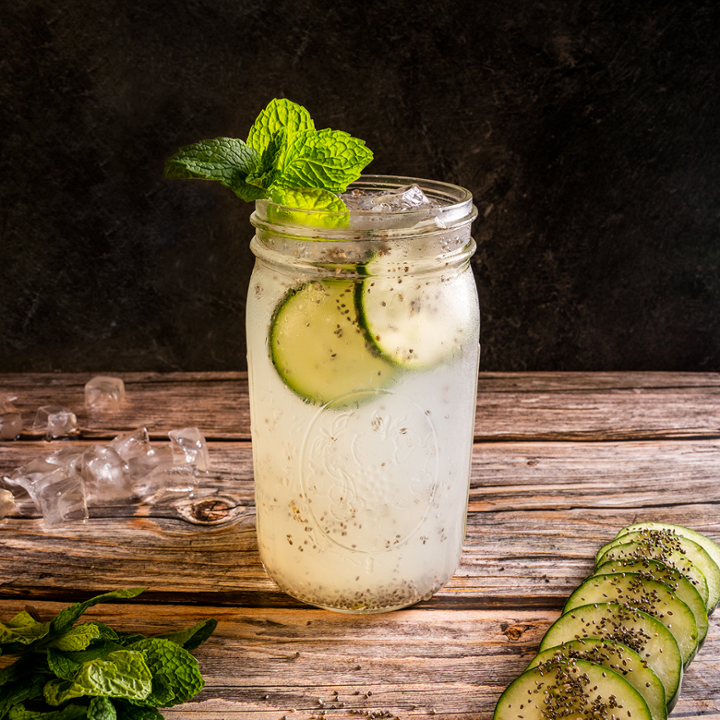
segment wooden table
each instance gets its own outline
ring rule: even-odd
[[[195,502],[93,509],[87,522],[49,531],[27,505],[0,523],[0,618],[8,619],[30,601],[42,614],[55,612],[63,605],[117,587],[145,586],[148,590],[129,604],[98,605],[86,614],[120,629],[160,634],[211,616],[220,620],[216,634],[195,652],[208,685],[191,703],[164,711],[166,718],[350,719],[355,716],[490,718],[499,693],[526,665],[572,589],[590,572],[595,551],[624,525],[639,520],[660,520],[690,526],[720,542],[720,376],[713,374],[646,373],[480,374],[466,544],[460,566],[453,580],[433,598],[405,611],[373,616],[344,615],[303,606],[279,592],[265,574],[257,556],[246,374],[239,373],[124,373],[128,402],[119,413],[89,414],[83,409],[83,387],[91,373],[40,375],[0,374],[0,393],[12,394],[28,428],[38,406],[53,402],[77,411],[80,429],[76,438],[49,443],[29,434],[0,445],[0,474],[66,444],[86,446],[146,424],[155,443],[165,443],[170,429],[195,425],[207,435],[213,466],[209,481],[215,493]],[[686,673],[681,698],[671,717],[699,716],[720,720],[720,611],[711,618],[708,640]]]

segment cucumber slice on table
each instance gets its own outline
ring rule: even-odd
[[[698,644],[698,632],[694,616],[688,605],[676,597],[672,589],[663,583],[632,573],[624,573],[598,575],[588,578],[570,595],[563,609],[563,615],[578,607],[594,603],[616,602],[643,611],[659,620],[675,637],[683,659],[683,664],[686,668],[697,652]]]
[[[468,333],[474,324],[472,320],[476,301],[465,278],[456,274],[440,277],[433,275],[411,275],[411,266],[382,255],[365,265],[367,276],[357,287],[356,300],[362,323],[366,329],[368,338],[383,356],[403,368],[423,370],[437,366],[452,356],[468,340]]]
[[[549,648],[536,655],[528,666],[527,670],[546,662],[556,655],[587,661],[609,668],[619,674],[626,680],[642,695],[648,706],[653,720],[667,720],[667,711],[664,688],[659,678],[647,665],[639,654],[621,643],[594,638],[586,638],[568,642],[560,646]]]
[[[634,562],[617,560],[605,563],[596,568],[594,575],[602,575],[620,573],[635,573],[643,577],[663,583],[671,588],[677,598],[685,602],[693,614],[698,632],[698,650],[707,636],[709,625],[706,608],[707,592],[707,585],[703,578],[697,587],[677,570],[658,561],[648,560]],[[704,598],[700,590],[704,590]]]
[[[704,548],[716,564],[720,567],[720,546],[708,537],[698,532],[682,526],[655,522],[648,522],[644,523],[637,523],[626,527],[619,531],[617,538],[628,533],[643,530],[667,530],[681,536],[688,538]]]
[[[643,557],[658,560],[677,568],[681,572],[687,575],[684,569],[688,561],[700,571],[707,582],[708,591],[707,610],[709,615],[716,606],[720,598],[720,568],[703,548],[694,541],[666,530],[642,530],[626,533],[600,548],[596,558],[596,565],[607,560],[630,557],[626,545],[631,544],[633,559]]]
[[[683,674],[682,657],[674,636],[660,621],[644,612],[632,609],[616,603],[597,603],[578,607],[561,616],[553,624],[542,639],[539,651],[581,638],[607,639],[621,642],[637,652],[648,664],[663,684],[668,710],[672,709],[677,699]]]
[[[579,720],[653,720],[647,704],[640,693],[620,675],[605,667],[582,660],[554,657],[546,662],[523,673],[510,684],[501,696],[495,709],[494,720],[546,720],[565,717]]]
[[[385,387],[393,380],[394,366],[378,355],[373,345],[368,342],[360,323],[354,299],[356,282],[351,280],[333,279],[310,282],[288,292],[278,306],[272,319],[269,337],[271,359],[278,373],[288,387],[308,402],[323,404],[351,392]]]

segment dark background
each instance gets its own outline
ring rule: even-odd
[[[719,370],[720,361],[720,28],[717,1],[548,0],[544,2],[409,0],[352,2],[340,0],[15,0],[0,9],[0,371],[244,370],[244,313],[246,288],[251,267],[249,208],[226,189],[200,181],[164,180],[163,161],[181,145],[221,135],[245,138],[256,115],[275,95],[306,105],[319,127],[342,129],[365,140],[376,156],[368,171],[428,177],[463,184],[474,193],[481,217],[473,230],[479,246],[474,262],[482,310],[482,370]]]

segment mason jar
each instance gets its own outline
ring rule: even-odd
[[[257,231],[250,246],[256,258],[247,301],[247,339],[258,544],[262,564],[281,590],[306,603],[340,612],[373,613],[402,608],[434,595],[452,577],[458,565],[465,532],[479,360],[479,308],[470,258],[476,247],[469,230],[477,213],[469,191],[453,185],[414,178],[363,176],[348,189],[348,213],[296,209],[258,199],[251,220]],[[407,188],[424,192],[417,207],[395,199]]]

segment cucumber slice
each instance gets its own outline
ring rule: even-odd
[[[380,256],[365,265],[367,276],[357,288],[356,302],[368,338],[383,356],[403,368],[423,370],[437,366],[453,356],[468,340],[468,334],[474,326],[476,300],[474,286],[467,283],[464,276],[455,274],[442,277],[431,275],[411,275],[411,265],[393,260],[388,256]]]
[[[494,712],[494,720],[545,720],[567,718],[574,720],[652,720],[652,715],[642,695],[620,675],[608,668],[585,661],[555,656],[546,662],[522,674],[509,685],[500,697]]]
[[[586,580],[570,595],[563,610],[563,615],[577,607],[593,603],[616,602],[642,611],[658,619],[675,637],[683,659],[683,664],[686,668],[697,652],[698,642],[698,633],[694,617],[689,607],[675,596],[671,588],[660,582],[646,578],[634,573],[619,573],[592,576]]]
[[[653,720],[667,720],[667,711],[664,688],[659,678],[647,665],[637,652],[620,643],[593,638],[587,638],[582,640],[575,640],[553,648],[549,648],[535,656],[528,666],[528,670],[546,662],[557,654],[570,658],[587,661],[609,668],[619,674],[626,680],[642,695],[648,706]]]
[[[703,547],[717,565],[720,566],[720,546],[708,537],[698,532],[685,527],[677,525],[653,522],[639,523],[628,526],[620,530],[617,537],[627,534],[627,533],[646,529],[649,530],[668,530],[693,541]]]
[[[587,637],[612,640],[623,643],[638,653],[645,660],[663,684],[668,710],[671,710],[677,700],[683,673],[682,657],[674,636],[660,621],[645,613],[616,603],[597,603],[576,608],[561,616],[549,629],[541,641],[540,651],[574,640]]]
[[[354,391],[386,387],[392,380],[395,372],[392,365],[379,356],[374,346],[368,343],[361,327],[354,299],[356,281],[332,279],[307,283],[288,292],[276,309],[270,325],[269,339],[271,359],[278,373],[288,387],[308,402],[322,404]]]
[[[594,575],[601,575],[628,572],[637,574],[643,577],[661,582],[668,586],[678,598],[687,604],[693,614],[698,632],[698,650],[707,636],[709,625],[706,608],[707,592],[707,586],[703,577],[699,589],[677,570],[657,561],[647,560],[634,562],[617,560],[607,562],[596,568]],[[704,589],[704,599],[700,590]]]
[[[658,561],[682,574],[705,597],[706,613],[709,606],[709,593],[706,578],[697,566],[680,552],[676,551],[672,553],[666,553],[662,561]],[[648,557],[646,547],[634,542],[628,542],[615,546],[602,555],[599,555],[596,567],[612,562],[632,563],[636,562],[643,563],[648,562],[654,558]]]
[[[631,543],[641,556],[660,561],[675,567],[684,574],[683,565],[688,560],[700,571],[707,581],[708,592],[707,611],[709,615],[716,606],[720,598],[720,569],[710,556],[700,545],[689,539],[666,530],[641,530],[627,533],[600,548],[596,558],[596,565],[600,563],[603,556],[606,560],[629,556],[618,553],[617,547]]]

